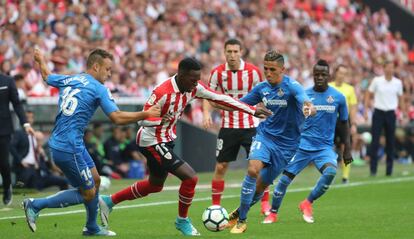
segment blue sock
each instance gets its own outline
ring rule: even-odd
[[[252,201],[250,205],[250,207],[254,206],[256,203],[262,199],[264,192],[260,192],[262,193],[255,193],[253,197]]]
[[[98,226],[96,221],[98,212],[99,192],[97,192],[95,196],[92,200],[88,202],[84,202],[84,204],[86,209],[87,219],[86,226],[89,232],[95,232],[99,231],[99,226]]]
[[[323,195],[328,189],[332,182],[336,174],[336,168],[332,167],[333,166],[329,166],[324,170],[322,175],[317,183],[317,184],[307,198],[309,202],[313,203],[313,201],[317,199]]]
[[[289,186],[292,180],[287,176],[286,175],[282,175],[273,193],[272,204],[272,206],[271,211],[277,213],[279,209],[285,194],[286,194],[287,187]]]
[[[251,177],[248,175],[246,175],[242,185],[241,195],[240,199],[239,216],[239,220],[246,220],[248,211],[249,211],[251,202],[252,202],[255,193],[256,187],[256,178]]]
[[[72,205],[76,205],[84,202],[84,200],[82,196],[77,188],[73,188],[75,189],[70,189],[62,191],[59,192],[55,194],[45,198],[34,199],[32,203],[35,209],[39,211],[43,209],[44,208],[56,208],[67,207]]]

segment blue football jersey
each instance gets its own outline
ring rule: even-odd
[[[295,80],[284,74],[282,81],[278,85],[273,86],[266,81],[260,83],[253,88],[247,95],[240,99],[241,101],[251,105],[255,105],[261,102],[265,105],[266,108],[274,113],[258,125],[257,129],[257,133],[262,134],[277,142],[281,146],[289,148],[296,148],[299,142],[300,133],[304,118],[302,111],[303,103],[309,100],[302,86]]]
[[[335,130],[337,119],[344,121],[348,120],[348,112],[344,95],[337,90],[330,86],[328,88],[325,92],[317,92],[312,88],[306,90],[306,92],[316,109],[316,115],[306,118],[301,136],[299,148],[310,151],[314,151],[333,147]]]
[[[59,88],[58,113],[55,120],[55,125],[49,140],[49,147],[62,151],[72,153],[82,152],[84,145],[83,139],[84,131],[97,108],[100,105],[106,115],[118,110],[109,90],[97,80],[87,73],[72,75],[64,75],[52,74],[47,77],[47,84]]]

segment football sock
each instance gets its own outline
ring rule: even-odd
[[[256,178],[254,178],[248,175],[246,175],[242,185],[241,195],[240,199],[239,216],[239,220],[242,221],[246,220],[248,211],[250,209],[250,205],[253,199],[255,193],[256,187]]]
[[[287,176],[283,174],[280,178],[278,183],[274,190],[273,195],[272,202],[272,206],[271,211],[276,213],[279,209],[285,194],[286,194],[287,187],[289,186],[292,180]]]
[[[267,187],[264,192],[261,200],[263,204],[263,202],[268,202],[269,200],[269,188]]]
[[[221,201],[221,197],[224,190],[225,184],[224,180],[212,180],[212,204],[215,205],[220,205]]]
[[[136,182],[132,185],[112,195],[111,196],[112,201],[115,205],[123,201],[128,200],[133,200],[137,198],[145,197],[146,196],[150,193],[160,192],[162,190],[163,186],[152,185],[148,180],[144,180],[142,181],[138,181]]]
[[[87,217],[86,228],[87,228],[89,232],[96,232],[100,230],[99,227],[96,222],[98,212],[99,192],[97,192],[95,196],[92,200],[88,202],[84,202],[84,203],[86,210]]]
[[[182,181],[181,184],[179,191],[179,202],[178,213],[179,217],[186,218],[188,214],[189,206],[190,208],[195,193],[195,189],[198,179],[196,176],[195,177],[188,179]]]
[[[255,192],[255,193],[252,200],[250,204],[250,207],[254,206],[259,200],[263,199],[264,193],[264,192],[259,193]]]
[[[44,208],[55,208],[68,207],[68,206],[80,204],[84,202],[84,200],[82,196],[77,188],[73,188],[73,189],[64,190],[45,198],[34,199],[31,204],[35,207],[34,208],[40,211]]]
[[[334,178],[336,174],[336,168],[332,167],[333,166],[330,166],[326,167],[322,174],[322,175],[317,183],[317,184],[307,198],[309,202],[313,203],[313,201],[317,199],[325,193],[328,189]]]
[[[345,165],[342,159],[341,163],[342,171],[342,178],[345,179],[349,179],[351,164]]]

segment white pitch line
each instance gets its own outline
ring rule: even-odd
[[[413,181],[414,177],[404,177],[402,178],[396,178],[371,181],[356,182],[345,184],[332,185],[330,188],[332,189],[339,188],[344,188],[361,186],[365,185],[380,184],[393,183],[409,181]],[[157,202],[138,204],[118,206],[114,207],[114,210],[123,209],[143,207],[154,206],[166,205],[171,204],[176,204],[177,200],[172,201],[167,201]],[[65,215],[69,214],[84,213],[86,210],[71,210],[69,211],[50,213],[41,214],[40,217],[55,216]],[[292,189],[288,190],[289,193],[298,192],[308,191],[314,188],[312,187],[307,187],[303,188]],[[18,216],[0,217],[0,220],[17,219],[25,218],[24,214],[23,216]],[[170,191],[178,190],[179,186],[168,186],[163,188],[165,189],[163,190]],[[198,185],[196,189],[210,189],[212,185],[203,184],[205,185]],[[202,198],[194,198],[193,201],[206,201],[211,200],[211,197],[206,197]],[[240,187],[240,184],[233,183],[225,186],[228,188],[235,188]],[[223,195],[222,198],[233,198],[240,197],[240,195]]]

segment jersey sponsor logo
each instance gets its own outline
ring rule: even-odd
[[[333,96],[328,96],[326,100],[327,102],[327,103],[331,104],[335,101],[334,100]]]
[[[248,91],[246,90],[241,90],[235,89],[229,90],[227,89],[225,90],[226,94],[243,94],[243,95],[248,93]]]
[[[264,98],[263,96],[262,101],[263,102],[265,106],[276,106],[287,107],[287,100],[282,100],[272,99],[268,100],[265,96]]]
[[[333,105],[316,105],[314,106],[317,111],[326,111],[328,113],[335,113],[336,107]]]

